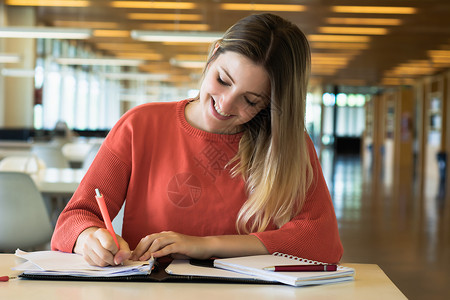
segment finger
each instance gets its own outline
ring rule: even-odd
[[[151,258],[153,252],[157,250],[161,247],[162,243],[161,241],[163,237],[160,232],[160,234],[154,234],[144,237],[136,248],[133,253],[134,258],[137,260],[143,261],[148,260]]]
[[[178,252],[177,251],[176,241],[176,237],[172,235],[165,235],[167,236],[162,236],[155,239],[147,251],[141,256],[140,260],[149,260],[152,254],[156,257],[160,257],[174,253]]]
[[[114,263],[113,257],[112,253],[102,247],[98,240],[93,239],[90,243],[85,245],[85,248],[83,252],[84,253],[84,257],[87,262],[92,265],[101,266],[113,265]]]
[[[103,248],[109,251],[113,254],[118,253],[116,252],[120,250],[119,249],[115,243],[114,239],[111,235],[107,230],[103,228],[99,228],[94,234],[94,235],[99,241]]]
[[[123,237],[118,236],[117,237],[119,243],[120,249],[114,256],[114,261],[116,265],[121,264],[125,261],[130,258],[131,254],[128,243],[122,238]]]
[[[88,264],[94,266],[99,266],[89,254],[85,251],[84,252],[83,257]]]
[[[177,246],[174,244],[169,244],[164,247],[151,252],[155,258],[157,258],[165,256],[170,255],[174,258],[175,258],[174,255],[176,255],[177,251],[175,246]]]
[[[132,258],[130,259],[139,260],[140,260],[142,256],[147,251],[152,244],[154,240],[155,239],[159,236],[161,235],[159,234],[150,234],[152,235],[148,235],[141,239],[140,241],[133,252]]]
[[[114,260],[114,253],[118,251],[118,249],[112,237],[106,229],[100,228],[93,233],[90,238],[90,242],[87,244],[88,248],[89,254],[91,258],[96,264],[100,266],[109,265],[115,265]]]
[[[92,251],[88,253],[87,252],[88,258],[87,262],[91,264],[91,265],[103,267],[110,265],[110,263],[106,261],[97,254],[96,252]]]

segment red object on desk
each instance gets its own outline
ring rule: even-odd
[[[116,236],[114,231],[110,217],[107,209],[106,204],[103,198],[103,196],[98,189],[95,189],[96,195],[95,197],[99,206],[103,219],[107,229],[112,236],[117,247],[120,249],[120,247]]]
[[[329,271],[336,271],[337,269],[337,265],[333,265],[331,264],[329,265],[286,265],[276,266],[264,268],[264,270],[272,271],[277,272],[308,272]]]
[[[9,276],[0,276],[0,282],[5,282],[9,281],[10,277],[9,279]]]

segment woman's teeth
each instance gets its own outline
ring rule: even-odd
[[[227,117],[232,116],[229,114],[227,114],[222,111],[219,107],[217,103],[218,102],[214,102],[214,106],[217,112],[222,116]]]

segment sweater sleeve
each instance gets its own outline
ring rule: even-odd
[[[131,169],[130,164],[123,160],[108,147],[108,142],[113,141],[121,144],[122,149],[126,149],[127,139],[127,130],[112,130],[99,150],[97,155],[73,196],[59,217],[52,237],[51,246],[52,250],[56,250],[66,252],[72,252],[76,241],[80,233],[89,227],[98,227],[105,228],[100,210],[95,199],[95,188],[98,188],[104,196],[107,207],[112,220],[116,216],[122,205],[126,197]]]
[[[308,137],[309,151],[314,177],[313,182],[307,193],[305,203],[300,213],[289,222],[278,229],[255,233],[253,234],[258,237],[270,253],[279,252],[313,260],[330,263],[337,263],[341,259],[343,252],[343,248],[339,236],[337,222],[330,194],[327,187],[320,165],[318,158],[311,140]]]

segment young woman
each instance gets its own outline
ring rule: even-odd
[[[79,187],[59,218],[52,241],[52,249],[82,254],[89,263],[102,266],[119,264],[127,259],[140,260],[165,256],[199,258],[242,256],[280,252],[310,259],[333,263],[340,261],[343,251],[338,232],[336,219],[330,196],[312,143],[304,127],[305,102],[310,66],[310,52],[307,40],[297,26],[273,14],[260,14],[247,17],[237,22],[213,46],[206,65],[198,98],[176,102],[144,104],[127,112],[112,129]],[[118,236],[120,251],[104,225],[95,198],[96,187],[103,193],[111,216],[115,216],[126,199],[122,237]]]

